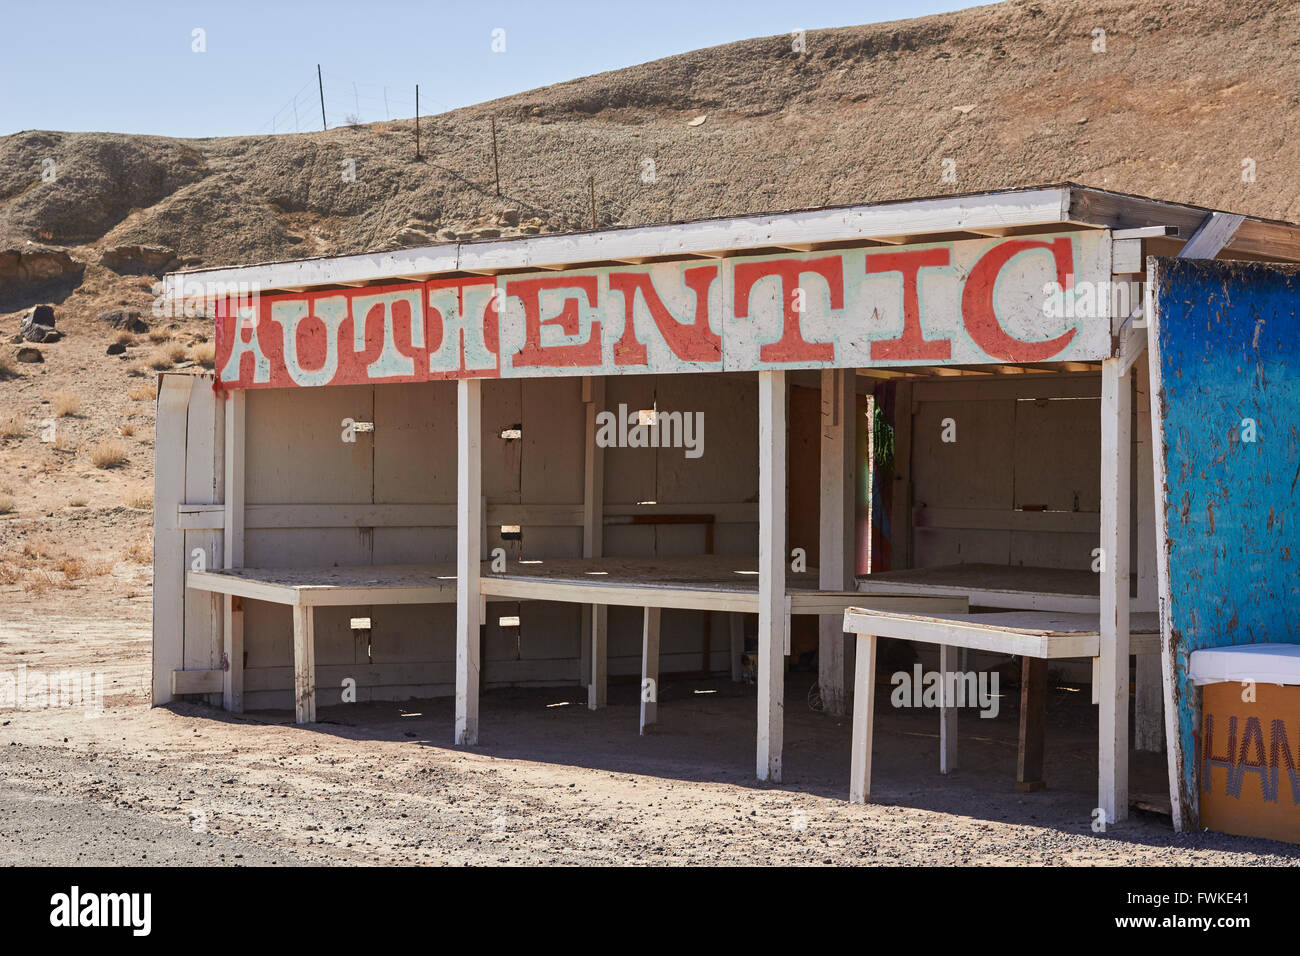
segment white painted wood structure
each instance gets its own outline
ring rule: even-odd
[[[660,671],[739,675],[747,621],[757,620],[756,776],[780,782],[790,615],[818,615],[818,689],[829,713],[846,712],[845,633],[855,633],[854,741],[870,740],[876,638],[894,629],[940,647],[942,669],[958,668],[958,649],[986,647],[1033,657],[1097,658],[1100,683],[1100,804],[1113,822],[1127,815],[1128,654],[1152,652],[1132,622],[1155,606],[1151,496],[1130,490],[1129,461],[1150,482],[1149,443],[1133,444],[1133,379],[1142,380],[1141,326],[1097,290],[1089,315],[1043,315],[1088,290],[1066,287],[1040,297],[1033,286],[1073,254],[1080,284],[1120,281],[1141,272],[1145,255],[1175,253],[1205,220],[1208,210],[1067,185],[494,241],[171,274],[164,285],[172,304],[216,303],[220,344],[216,375],[160,377],[155,499],[154,704],[193,692],[231,710],[292,706],[304,722],[349,678],[365,699],[453,695],[457,745],[479,741],[481,687],[585,683],[591,708],[603,706],[611,673],[642,677],[641,730],[656,722]],[[894,389],[893,573],[857,579],[857,399],[882,382]],[[636,414],[702,410],[708,414],[708,455],[600,442],[600,414],[624,406]],[[1300,231],[1287,224],[1237,217],[1208,255],[1300,260]],[[820,390],[816,460],[791,460],[791,386]],[[817,534],[791,540],[790,471],[816,473]],[[1138,745],[1159,747],[1151,659],[1139,656]],[[854,746],[850,794],[864,800],[870,793],[870,747]],[[956,767],[956,710],[942,707],[941,771]],[[471,301],[485,311],[502,295],[497,344],[468,320]],[[945,419],[956,420],[959,455],[948,459],[936,438]],[[819,552],[806,577],[790,570],[792,547]],[[365,651],[348,622],[353,611],[373,621]],[[1007,609],[974,625],[963,615],[972,604]],[[319,348],[318,366],[298,354],[302,340]],[[1137,555],[1130,559],[1130,511],[1137,513]],[[1013,258],[1013,295],[996,281]],[[786,292],[808,294],[803,312],[784,302]],[[1137,572],[1136,610],[1130,619],[1130,563]],[[459,342],[461,364],[437,364]],[[1150,415],[1140,383],[1136,415]],[[1087,571],[1099,547],[1104,571]]]

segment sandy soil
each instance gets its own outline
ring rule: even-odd
[[[849,723],[806,708],[807,673],[790,674],[786,724],[785,781],[779,786],[753,782],[755,708],[752,688],[723,681],[664,681],[659,732],[638,737],[635,687],[614,684],[607,710],[588,712],[580,688],[485,693],[480,747],[453,748],[450,699],[322,707],[317,726],[295,727],[287,711],[233,716],[195,704],[150,709],[148,606],[134,601],[96,607],[87,585],[81,613],[53,613],[18,594],[0,626],[0,670],[50,674],[70,668],[104,674],[104,711],[99,717],[71,707],[0,712],[0,864],[492,864],[496,863],[1025,865],[1296,864],[1300,847],[1210,834],[1176,836],[1164,816],[1143,813],[1102,835],[1090,829],[1095,783],[1095,711],[1078,689],[1056,688],[1049,703],[1048,790],[1028,795],[1014,791],[1016,712],[1013,693],[995,721],[963,716],[962,771],[945,778],[937,773],[937,717],[931,712],[884,711],[878,718],[874,805],[847,804]],[[1154,755],[1134,755],[1134,789],[1158,790],[1164,763]]]

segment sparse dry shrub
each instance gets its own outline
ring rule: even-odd
[[[135,337],[133,333],[124,329],[119,331],[115,339],[115,343],[123,345],[130,346],[135,344]]]
[[[11,413],[4,416],[0,417],[0,438],[19,438],[25,436],[26,431],[21,420],[18,415]]]
[[[143,494],[130,498],[127,503],[129,507],[141,510],[152,510],[153,504],[153,498],[151,494]]]
[[[22,557],[38,562],[51,557],[52,553],[50,546],[45,542],[39,539],[34,541],[30,540],[25,541],[22,548]]]
[[[212,343],[204,343],[196,344],[192,349],[191,356],[196,363],[205,368],[212,368],[215,361],[215,345]]]
[[[96,468],[105,469],[121,466],[128,461],[128,450],[123,443],[114,441],[99,442],[90,449],[90,457]]]
[[[157,343],[166,342],[172,338],[172,333],[170,329],[166,328],[156,328],[149,330],[148,337],[151,342]]]
[[[16,506],[14,498],[6,495],[0,497],[0,514],[9,514],[15,511]]]
[[[130,437],[134,435],[135,431],[135,426],[131,423],[127,422],[119,426],[118,429],[119,434],[124,437]]]
[[[80,397],[73,392],[58,392],[52,400],[52,409],[56,417],[65,417],[76,416],[80,408]]]
[[[135,541],[126,549],[126,556],[130,561],[140,564],[148,564],[152,562],[152,542],[150,536],[147,535]]]
[[[27,575],[22,583],[23,590],[34,595],[42,595],[52,587],[56,587],[60,584],[50,572],[42,570],[37,570]]]
[[[77,580],[85,576],[85,569],[81,560],[75,557],[65,556],[55,563],[55,569],[63,573],[66,580],[71,581]]]
[[[160,348],[149,353],[145,360],[146,365],[151,369],[158,371],[163,371],[169,369],[175,364],[175,360],[171,356],[170,351],[166,349]]]
[[[155,391],[154,386],[146,384],[132,387],[128,393],[128,398],[132,401],[152,401],[155,397]]]

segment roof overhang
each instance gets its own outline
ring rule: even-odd
[[[164,279],[164,296],[181,298],[197,287],[247,287],[263,293],[356,286],[477,274],[485,275],[693,258],[712,259],[785,250],[804,251],[855,245],[890,245],[1039,233],[1086,228],[1122,230],[1162,226],[1176,241],[1186,241],[1212,210],[1065,183],[998,191],[719,218],[558,234],[456,242],[383,252],[338,256],[171,273]],[[1300,261],[1300,226],[1283,222],[1247,217],[1223,255]]]

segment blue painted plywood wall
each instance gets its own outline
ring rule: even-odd
[[[1198,825],[1196,692],[1187,679],[1188,659],[1194,649],[1237,644],[1300,643],[1300,384],[1300,266],[1174,259],[1156,260],[1151,274],[1157,297],[1151,337],[1154,398],[1164,485],[1157,493],[1165,547],[1160,557],[1164,582],[1166,704],[1178,720],[1170,735],[1171,792],[1184,829]]]

